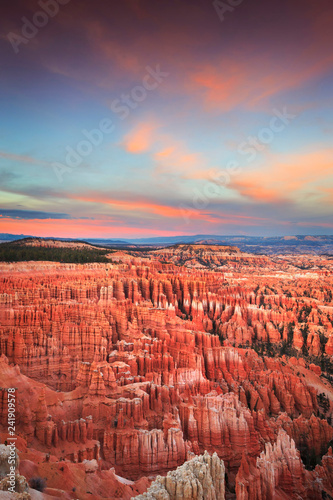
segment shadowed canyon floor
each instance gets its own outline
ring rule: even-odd
[[[115,251],[106,255],[108,262],[82,264],[51,262],[0,263],[0,404],[1,444],[7,439],[7,387],[17,387],[16,427],[19,473],[21,499],[129,499],[141,494],[141,498],[224,498],[246,500],[331,499],[333,489],[332,421],[333,405],[333,257],[312,255],[258,255],[243,253],[238,248],[199,244],[174,246],[150,251]],[[5,476],[7,447],[0,449],[0,475]],[[45,479],[43,493],[32,487],[36,478]],[[6,490],[6,478],[0,482],[0,490]],[[0,492],[0,498],[11,498],[8,493]]]

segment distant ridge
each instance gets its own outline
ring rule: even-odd
[[[299,243],[308,244],[308,245],[328,242],[333,243],[333,235],[297,235],[275,236],[220,235],[186,235],[158,237],[119,239],[121,238],[75,238],[55,237],[51,235],[46,237],[40,237],[32,235],[0,233],[0,240],[10,240],[12,241],[25,238],[33,238],[50,239],[64,241],[81,241],[104,244],[159,244],[195,243],[202,244],[219,244],[223,243],[228,244],[232,242],[239,243],[267,244],[268,245],[279,242],[292,245]]]
[[[131,241],[129,241],[118,239],[101,239],[79,238],[52,237],[52,235],[47,237],[43,237],[31,235],[25,235],[23,234],[19,235],[7,233],[0,233],[0,243],[3,241],[13,241],[30,238],[45,240],[69,241],[77,241],[94,244],[109,244],[127,244]]]
[[[236,235],[232,236],[214,235],[179,235],[181,236],[117,239],[119,238],[61,238],[51,237],[39,239],[72,242],[78,241],[87,243],[92,245],[114,247],[128,247],[133,246],[140,247],[153,246],[157,247],[168,246],[178,244],[195,244],[237,246],[241,251],[258,254],[284,254],[319,253],[333,255],[333,235],[301,235],[279,236],[248,236]],[[18,235],[6,233],[0,234],[0,243],[19,240],[26,238],[39,238],[29,235]]]

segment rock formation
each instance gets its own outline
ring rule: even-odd
[[[223,462],[215,452],[211,457],[206,451],[203,455],[197,456],[186,462],[174,471],[170,472],[164,477],[158,476],[146,493],[135,497],[138,500],[160,500],[164,499],[175,500],[197,500],[201,499],[214,500],[224,500],[225,496],[225,470]]]
[[[321,490],[328,493],[332,482],[332,456],[328,450],[333,436],[332,420],[333,400],[332,382],[333,344],[332,261],[323,257],[311,257],[311,270],[304,256],[274,258],[244,254],[235,248],[198,245],[184,245],[149,251],[123,251],[110,254],[108,263],[74,264],[27,262],[0,265],[0,426],[1,444],[7,439],[8,387],[16,387],[16,432],[21,474],[29,480],[36,475],[47,478],[47,486],[56,495],[66,499],[74,487],[78,498],[129,498],[145,491],[154,477],[167,474],[204,451],[223,460],[228,476],[227,492],[231,495],[235,487],[241,498],[290,495],[321,499]]]

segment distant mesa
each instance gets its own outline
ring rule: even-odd
[[[221,240],[210,238],[212,239],[206,239],[195,241],[195,243],[193,244],[200,245],[221,245]]]
[[[156,250],[152,252],[160,261],[171,262],[178,265],[183,265],[187,267],[198,268],[203,268],[207,267],[214,268],[218,268],[226,264],[231,260],[235,260],[248,259],[252,260],[257,257],[243,252],[236,246],[216,244],[179,244]]]
[[[58,248],[84,249],[85,248],[90,249],[95,248],[100,250],[101,246],[96,246],[90,243],[84,241],[76,240],[65,240],[59,239],[49,238],[27,237],[29,238],[24,238],[15,242],[18,245],[30,247]]]

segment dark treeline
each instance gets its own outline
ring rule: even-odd
[[[50,261],[70,263],[110,262],[105,255],[110,252],[111,254],[112,250],[108,250],[91,248],[68,248],[64,247],[60,248],[50,248],[44,247],[24,246],[14,242],[10,243],[4,243],[0,245],[0,261],[5,262],[32,261]]]

